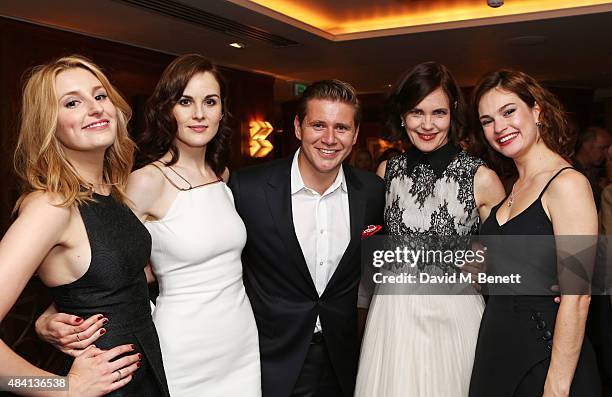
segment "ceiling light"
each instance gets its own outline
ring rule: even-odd
[[[229,44],[230,46],[235,48],[242,49],[246,47],[247,46],[243,43],[237,42],[233,42]]]
[[[496,8],[501,6],[505,3],[504,2],[503,0],[487,0],[488,7],[489,6],[493,8]]]

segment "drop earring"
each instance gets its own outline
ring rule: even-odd
[[[406,124],[405,123],[403,119],[401,121],[401,126],[404,127],[405,127]]]

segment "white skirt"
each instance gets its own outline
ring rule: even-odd
[[[479,295],[375,295],[370,306],[360,358],[355,397],[461,397],[468,396],[469,386],[480,322],[484,308],[484,299]]]

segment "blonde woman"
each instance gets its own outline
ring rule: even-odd
[[[150,253],[150,235],[127,206],[124,188],[132,163],[134,145],[128,136],[126,125],[131,114],[130,108],[96,65],[81,57],[71,56],[34,68],[27,82],[23,94],[22,118],[15,158],[16,171],[21,180],[22,195],[16,206],[17,218],[0,242],[0,288],[4,296],[0,303],[0,321],[4,318],[34,272],[50,289],[58,309],[71,315],[78,324],[95,313],[105,313],[98,321],[107,322],[101,338],[74,360],[68,373],[69,389],[65,396],[132,396],[137,395],[168,396],[158,339],[150,314],[144,269]],[[0,341],[0,376],[20,377],[53,375],[29,364]],[[20,390],[25,395],[42,396],[43,392]],[[81,338],[76,329],[72,336],[75,341]]]

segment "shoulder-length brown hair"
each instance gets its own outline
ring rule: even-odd
[[[464,117],[465,103],[462,92],[453,76],[445,66],[439,63],[431,61],[418,64],[408,71],[394,90],[388,96],[385,103],[387,128],[389,132],[386,137],[390,140],[407,140],[405,127],[401,125],[403,116],[407,112],[412,109],[436,89],[441,88],[448,98],[451,121],[448,133],[448,140],[456,144],[464,138],[466,121]]]
[[[530,109],[537,103],[540,108],[539,122],[542,124],[538,126],[540,136],[546,146],[568,160],[573,153],[574,139],[572,132],[568,127],[567,119],[562,105],[554,95],[544,88],[532,77],[523,72],[507,69],[503,69],[484,76],[474,88],[472,100],[472,119],[475,126],[480,129],[479,139],[484,141],[484,134],[479,120],[478,107],[481,98],[492,89],[498,88],[516,94]]]
[[[217,175],[221,175],[225,168],[227,162],[231,132],[228,123],[230,116],[227,106],[227,92],[226,83],[215,65],[199,54],[186,54],[175,59],[164,71],[145,107],[145,128],[142,134],[137,139],[139,149],[136,159],[137,168],[158,160],[168,152],[172,153],[171,158],[167,165],[175,164],[179,158],[179,152],[174,143],[178,126],[173,114],[173,109],[182,96],[186,86],[193,76],[200,73],[211,73],[219,84],[223,115],[216,135],[207,145],[205,160]]]
[[[66,156],[62,145],[56,137],[59,105],[55,88],[56,77],[61,72],[75,68],[81,68],[90,72],[100,81],[110,100],[117,109],[117,134],[114,143],[106,150],[103,167],[103,182],[111,186],[111,194],[125,204],[129,203],[124,190],[132,165],[135,145],[129,137],[127,126],[132,111],[129,106],[98,66],[86,58],[78,55],[71,55],[33,68],[30,72],[23,91],[20,128],[14,159],[15,170],[20,180],[21,195],[14,210],[17,210],[25,196],[30,192],[39,191],[58,193],[63,200],[61,205],[66,207],[91,201],[93,190],[91,184],[82,178]]]

